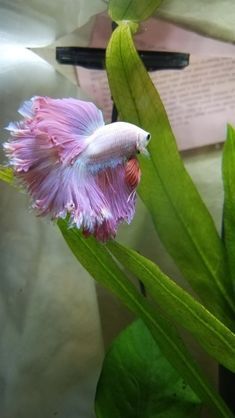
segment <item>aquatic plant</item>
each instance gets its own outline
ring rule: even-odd
[[[235,130],[229,125],[223,157],[224,202],[223,234],[221,238],[217,232],[212,218],[185,168],[177,148],[174,136],[160,98],[134,46],[133,37],[139,21],[148,18],[159,4],[160,0],[137,1],[121,1],[111,0],[109,4],[110,17],[119,24],[114,31],[107,47],[106,64],[110,87],[121,120],[138,126],[145,131],[151,133],[152,139],[149,145],[150,159],[138,158],[143,176],[137,190],[151,215],[155,229],[167,250],[199,298],[194,298],[160,270],[158,266],[142,255],[112,239],[103,245],[94,236],[85,237],[77,227],[69,227],[69,218],[58,219],[57,223],[65,239],[75,256],[93,278],[110,290],[140,319],[121,334],[107,354],[97,389],[95,406],[97,418],[146,417],[200,417],[202,404],[208,405],[217,417],[234,417],[233,413],[210,383],[182,340],[179,330],[179,326],[188,330],[206,352],[231,372],[235,373],[235,340],[234,327],[235,305],[234,301],[235,195],[234,191],[235,163],[234,155]],[[151,301],[141,294],[130,279],[130,273],[143,282]],[[1,168],[0,178],[14,185],[14,174],[10,169]]]

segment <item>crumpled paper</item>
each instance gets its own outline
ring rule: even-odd
[[[235,2],[232,0],[186,0],[164,0],[157,12],[158,17],[160,17],[175,23],[186,27],[192,30],[224,41],[233,42],[235,41]]]
[[[21,45],[27,47],[41,47],[46,46],[52,43],[58,38],[63,36],[84,25],[95,15],[103,11],[107,8],[107,4],[101,0],[94,0],[90,1],[84,0],[52,0],[48,1],[44,0],[0,0],[0,44],[4,43]]]

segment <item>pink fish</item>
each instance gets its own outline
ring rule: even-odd
[[[3,145],[10,164],[14,169],[16,176],[21,180],[31,196],[33,203],[33,207],[37,209],[39,215],[50,215],[51,219],[65,218],[69,216],[71,226],[81,229],[85,235],[93,235],[102,242],[114,237],[119,224],[124,221],[130,223],[134,215],[135,209],[136,191],[141,175],[136,153],[148,154],[146,149],[151,135],[142,129],[132,124],[123,122],[117,122],[105,125],[101,111],[92,103],[69,98],[65,99],[54,99],[46,97],[34,97],[29,101],[25,102],[18,112],[25,117],[23,121],[12,123],[7,128],[11,133],[11,139]]]

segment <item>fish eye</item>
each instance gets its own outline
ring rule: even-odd
[[[151,138],[151,136],[149,132],[146,137],[146,139],[148,142]]]

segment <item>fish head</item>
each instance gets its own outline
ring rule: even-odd
[[[149,155],[149,154],[146,148],[147,148],[148,145],[151,138],[151,134],[150,133],[143,130],[144,129],[139,128],[138,130],[136,147],[138,152],[147,156]]]

